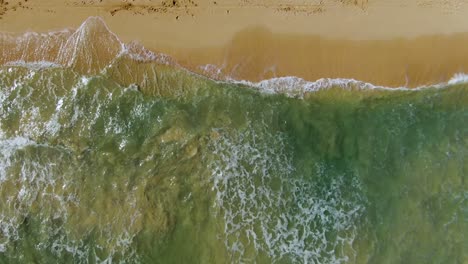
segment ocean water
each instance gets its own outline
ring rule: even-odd
[[[166,56],[152,53],[134,43],[124,44],[97,18],[90,18],[77,31],[46,34],[28,34],[19,38],[2,40],[17,42],[16,49],[3,49],[3,63],[0,67],[0,263],[468,263],[468,238],[468,87],[462,74],[448,83],[411,90],[402,88],[393,90],[353,80],[327,79],[311,82],[292,77],[268,80],[258,83],[226,81],[217,82],[184,70]]]

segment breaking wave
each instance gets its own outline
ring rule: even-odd
[[[155,259],[168,263],[254,263],[380,263],[405,259],[416,264],[426,259],[424,255],[443,244],[451,246],[450,255],[439,254],[441,262],[455,263],[465,240],[467,197],[463,182],[467,154],[466,127],[461,120],[466,118],[466,74],[457,74],[447,83],[415,88],[388,88],[356,80],[324,78],[313,82],[296,77],[280,77],[255,83],[230,79],[213,65],[205,67],[206,76],[188,71],[167,55],[155,53],[136,43],[123,43],[98,17],[90,17],[77,29],[43,34],[29,33],[19,36],[3,34],[0,67],[0,261],[32,262],[38,259],[45,262],[110,263],[149,263]],[[342,92],[340,97],[320,98],[320,93]],[[424,235],[436,228],[438,239],[429,239]],[[267,97],[261,93],[281,95]],[[306,100],[293,100],[282,95]]]
[[[217,157],[211,165],[216,195],[216,201],[225,220],[224,231],[226,237],[225,244],[229,250],[232,258],[244,262],[254,262],[258,254],[267,254],[275,262],[287,259],[300,263],[346,263],[355,261],[356,253],[353,248],[353,243],[365,210],[366,202],[358,178],[347,175],[337,175],[328,182],[333,170],[320,163],[315,164],[315,172],[316,178],[312,179],[306,177],[294,175],[294,166],[286,148],[285,135],[269,133],[266,127],[258,129],[251,128],[237,134],[218,130],[219,136],[213,143],[213,153]],[[351,185],[352,195],[345,195],[349,191]]]
[[[133,83],[145,90],[150,88],[158,77],[157,71],[161,71],[161,65],[169,66],[173,70],[195,75],[182,67],[173,59],[167,55],[150,51],[136,42],[124,43],[113,33],[109,29],[102,19],[98,17],[89,17],[76,31],[68,30],[46,33],[29,33],[19,36],[10,35],[5,33],[1,35],[3,48],[0,52],[1,56],[0,63],[7,66],[27,67],[33,69],[40,69],[54,67],[68,67],[80,74],[90,75],[104,73],[109,75],[126,87]],[[463,73],[457,74],[446,83],[436,84],[414,88],[380,86],[353,79],[342,79],[324,78],[314,81],[309,81],[293,76],[268,79],[256,83],[242,80],[234,80],[227,76],[223,76],[221,69],[215,65],[207,65],[200,68],[200,72],[207,77],[225,82],[242,84],[267,93],[281,93],[291,97],[303,98],[304,94],[332,88],[337,88],[359,90],[375,89],[390,90],[418,90],[433,87],[444,87],[448,85],[458,84],[467,82],[468,78]]]

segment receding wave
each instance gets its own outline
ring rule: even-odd
[[[97,18],[89,18],[79,29],[43,34],[30,33],[20,36],[4,35],[0,71],[0,262],[85,263],[199,263],[389,263],[405,261],[412,263],[464,263],[466,241],[468,202],[465,182],[468,160],[468,87],[465,74],[457,75],[447,83],[413,89],[390,89],[351,79],[323,79],[311,82],[295,77],[282,77],[254,83],[226,78],[217,81],[184,69],[168,56],[152,52],[135,43],[124,44]]]
[[[189,74],[188,70],[184,69],[173,59],[168,55],[153,52],[134,42],[125,44],[113,33],[109,29],[100,17],[90,17],[76,30],[68,30],[46,33],[28,33],[18,36],[5,33],[1,35],[2,41],[2,46],[0,63],[9,66],[18,66],[31,68],[66,67],[71,69],[80,74],[90,75],[97,74],[106,74],[123,85],[129,85],[133,83],[144,89],[151,87],[158,78],[157,72],[170,70],[174,74]],[[208,65],[200,70],[206,77],[251,86],[266,92],[283,93],[294,97],[303,96],[303,94],[333,87],[339,87],[347,89],[407,89],[403,87],[386,87],[351,79],[339,79],[325,78],[315,81],[308,81],[295,77],[283,77],[266,80],[256,83],[240,80],[232,80],[230,76],[222,76],[216,65]],[[439,87],[462,82],[466,82],[467,78],[461,73],[454,76],[451,80],[444,84],[433,84]],[[420,87],[415,90],[425,88],[426,87]]]

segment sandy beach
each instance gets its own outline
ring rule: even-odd
[[[466,72],[468,67],[468,19],[465,14],[468,10],[468,1],[442,1],[404,0],[380,1],[365,0],[291,1],[266,0],[262,1],[233,0],[203,1],[193,0],[153,1],[149,0],[121,1],[112,0],[92,1],[25,0],[19,1],[0,1],[0,31],[15,35],[27,32],[43,32],[77,28],[89,16],[101,16],[112,32],[125,42],[138,41],[148,49],[170,55],[183,66],[193,71],[215,78],[230,78],[254,81],[281,76],[296,76],[309,80],[324,78],[350,78],[392,87],[406,86],[413,87],[447,81],[456,73]]]
[[[395,263],[468,263],[468,187],[468,0],[0,0],[0,263],[123,263],[127,264],[312,263],[354,264]]]

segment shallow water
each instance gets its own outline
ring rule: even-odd
[[[122,55],[102,68],[100,63],[88,63],[89,68],[75,67],[73,63],[42,67],[28,65],[0,66],[0,263],[342,263],[467,263],[468,193],[466,183],[468,172],[468,85],[463,83],[413,91],[360,88],[360,84],[334,85],[313,91],[293,90],[285,83],[277,89],[268,83],[254,87],[241,84],[215,82],[173,66]]]

